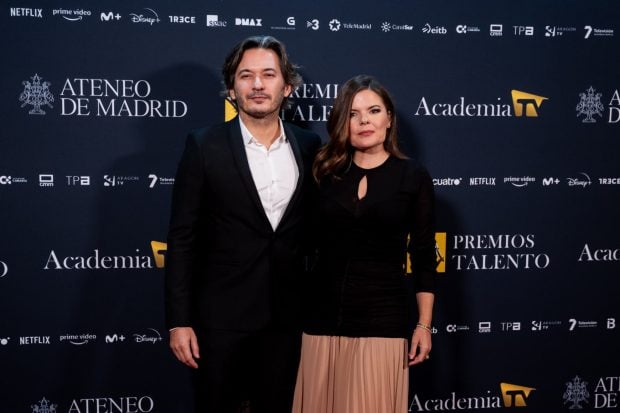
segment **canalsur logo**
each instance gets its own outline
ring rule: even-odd
[[[42,82],[42,78],[37,74],[31,77],[32,82],[28,81],[23,81],[24,89],[19,97],[19,101],[24,103],[22,103],[21,107],[25,107],[26,105],[30,105],[34,107],[28,112],[31,115],[44,115],[47,113],[41,109],[41,106],[48,106],[53,109],[51,103],[54,102],[54,95],[50,92],[49,87],[51,83],[46,81]]]
[[[31,412],[34,413],[56,413],[58,405],[53,403],[49,401],[44,397],[42,399],[35,404],[31,406]]]

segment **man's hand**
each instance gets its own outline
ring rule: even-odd
[[[192,368],[198,368],[198,365],[195,360],[200,358],[199,353],[199,349],[196,335],[192,327],[179,327],[171,330],[170,333],[170,347],[177,359],[186,365]]]

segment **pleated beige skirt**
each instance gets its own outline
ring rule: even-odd
[[[407,413],[408,381],[409,376],[407,363],[408,341],[401,338],[356,338],[333,336],[316,336],[303,334],[302,347],[293,405],[293,413]]]

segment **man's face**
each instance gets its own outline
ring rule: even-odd
[[[239,112],[253,118],[260,119],[278,112],[285,97],[289,96],[292,90],[291,85],[286,85],[281,71],[277,54],[270,49],[254,48],[245,51],[235,73],[233,89],[229,90],[229,94],[236,101]]]

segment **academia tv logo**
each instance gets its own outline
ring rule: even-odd
[[[155,263],[157,268],[165,268],[165,258],[167,250],[167,244],[162,242],[156,241],[151,241],[151,247]]]
[[[527,399],[529,398],[532,391],[537,390],[534,388],[528,387],[507,383],[500,383],[500,387],[505,408],[506,407],[527,407]]]
[[[418,106],[414,114],[416,116],[453,117],[524,117],[531,118],[540,116],[543,102],[550,98],[514,89],[510,91],[511,104],[502,101],[502,97],[497,97],[495,102],[476,103],[472,103],[464,96],[460,96],[456,101],[446,102],[436,102],[431,99],[424,96],[420,99]]]
[[[445,259],[447,251],[446,243],[447,235],[445,232],[435,232],[435,246],[436,268],[437,273],[445,273],[446,269],[446,259]],[[408,252],[407,257],[407,273],[410,274],[412,273],[412,269],[410,256]]]

